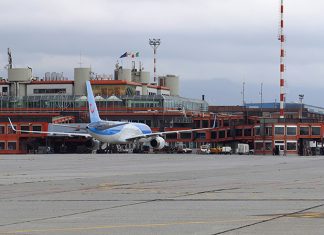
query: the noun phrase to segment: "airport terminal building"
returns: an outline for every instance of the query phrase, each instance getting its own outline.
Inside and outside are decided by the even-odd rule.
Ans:
[[[198,148],[202,145],[208,144],[212,147],[221,146],[231,146],[234,150],[238,143],[247,143],[256,154],[272,154],[277,147],[281,154],[292,155],[323,154],[324,112],[323,108],[302,104],[286,104],[285,119],[279,119],[279,104],[274,103],[256,104],[247,104],[243,106],[211,106],[205,101],[203,95],[201,100],[184,98],[179,95],[179,77],[172,75],[160,76],[157,83],[150,83],[150,74],[142,69],[126,69],[117,65],[113,76],[102,76],[94,75],[90,68],[74,68],[74,80],[69,80],[59,73],[46,73],[43,78],[34,78],[31,68],[8,68],[8,79],[0,79],[0,154],[35,153],[43,152],[50,148],[55,153],[91,151],[92,141],[82,137],[50,136],[46,134],[25,133],[15,132],[11,129],[7,118],[10,117],[17,129],[28,131],[72,131],[55,125],[63,123],[82,127],[89,123],[85,82],[90,80],[100,114],[102,119],[128,121],[145,123],[151,127],[153,131],[162,131],[212,127],[216,119],[216,125],[214,129],[190,133],[172,134],[164,136],[170,147],[180,145],[192,148]]]

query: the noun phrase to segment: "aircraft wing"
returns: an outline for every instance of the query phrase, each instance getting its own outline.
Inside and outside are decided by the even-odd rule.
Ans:
[[[144,134],[131,137],[126,139],[128,141],[133,141],[137,139],[153,137],[160,136],[168,134],[188,133],[191,132],[201,131],[213,129],[215,127],[210,128],[204,128],[196,129],[180,130],[174,131],[156,132],[148,134]]]
[[[93,128],[95,128],[99,130],[104,130],[119,126],[125,125],[129,123],[126,122],[114,124],[110,124],[107,122],[93,122],[95,123],[90,123],[88,126],[88,127]]]
[[[76,136],[89,137],[93,137],[89,134],[85,133],[78,133],[62,132],[57,132],[41,131],[33,131],[19,130],[15,129],[10,119],[11,118],[8,118],[10,123],[10,125],[12,129],[13,130],[17,132],[28,133],[42,134],[57,135],[63,135],[71,137],[72,136]]]
[[[77,130],[87,130],[87,128],[78,126],[74,126],[61,124],[52,124],[53,126],[57,126],[69,128]]]
[[[184,130],[170,131],[160,132],[156,132],[148,134],[144,134],[131,137],[132,138],[127,138],[126,141],[132,141],[143,138],[146,138],[160,136],[168,134],[172,134],[176,133],[176,134],[180,133],[184,133],[200,131],[209,130],[214,129],[216,126],[216,115],[213,123],[213,127],[207,128],[192,129]]]
[[[99,130],[104,130],[119,126],[125,125],[129,123],[125,122],[116,124],[111,124],[107,122],[103,122],[99,121],[100,122],[96,122],[88,124],[88,127],[93,128],[95,128]],[[75,126],[60,124],[52,124],[55,126],[59,126],[73,129],[78,130],[87,130],[87,128],[85,127]]]

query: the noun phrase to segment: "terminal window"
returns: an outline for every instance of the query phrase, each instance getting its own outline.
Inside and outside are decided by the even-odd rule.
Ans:
[[[223,126],[225,127],[229,126],[229,120],[223,120]]]
[[[300,127],[300,135],[309,135],[309,127]]]
[[[265,126],[264,131],[265,136],[272,136],[272,127],[268,126],[270,127],[266,127]]]
[[[23,131],[29,131],[29,126],[27,125],[21,125],[20,129]]]
[[[216,131],[212,131],[211,134],[211,139],[217,139],[217,132]]]
[[[275,135],[284,135],[284,130],[285,128],[280,126],[276,126],[275,129]]]
[[[251,136],[252,134],[252,130],[250,129],[244,129],[244,136]]]
[[[202,127],[204,128],[208,128],[209,126],[209,121],[207,120],[203,120],[202,123]]]
[[[297,127],[291,127],[287,126],[287,135],[291,136],[295,136],[297,132]]]
[[[62,93],[66,93],[66,89],[62,89],[63,88],[59,89],[34,89],[34,94],[53,94]]]
[[[171,133],[173,134],[168,134],[166,135],[166,139],[177,139],[177,134],[175,133]]]
[[[255,142],[255,150],[263,150],[263,142]]]
[[[16,150],[16,142],[8,142],[8,150]]]
[[[228,130],[227,131],[227,139],[229,137],[233,137],[232,132],[230,129]]]
[[[37,125],[38,126],[32,126],[32,130],[35,131],[41,131],[42,127],[41,129],[41,126]]]
[[[287,142],[287,150],[290,151],[297,150],[297,142]]]
[[[198,139],[205,139],[206,137],[206,133],[202,133],[198,132],[199,133],[195,133],[195,138]]]
[[[273,150],[272,149],[272,142],[265,142],[265,149],[269,151]]]
[[[242,129],[235,129],[235,136],[242,136],[242,133],[243,135]]]
[[[312,135],[320,135],[320,127],[312,127]]]
[[[8,95],[8,87],[2,87],[2,94],[0,94],[4,96]]]
[[[219,138],[225,138],[225,131],[219,131]]]
[[[180,138],[183,139],[191,139],[192,137],[191,133],[180,133]]]
[[[8,132],[6,133],[11,134],[15,134],[15,133],[11,126],[8,126]],[[16,125],[14,125],[15,130],[16,129]]]
[[[5,134],[5,127],[4,126],[0,126],[0,134]]]

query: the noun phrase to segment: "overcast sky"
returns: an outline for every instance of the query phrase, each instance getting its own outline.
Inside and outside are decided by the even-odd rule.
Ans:
[[[187,97],[200,98],[203,93],[211,104],[221,105],[242,103],[241,93],[243,80],[246,84],[246,102],[260,102],[260,84],[263,83],[264,101],[279,100],[279,53],[280,45],[277,39],[278,33],[280,0],[274,0],[120,0],[0,0],[0,76],[8,77],[4,67],[7,63],[6,48],[11,47],[13,54],[14,67],[32,67],[35,76],[43,77],[45,72],[62,72],[73,80],[73,68],[79,66],[81,52],[83,66],[91,66],[96,73],[112,74],[117,59],[126,51],[139,51],[145,69],[153,72],[152,50],[148,44],[148,38],[161,38],[161,45],[158,49],[158,75],[175,74],[181,77],[181,95]],[[305,94],[305,103],[323,106],[324,72],[324,1],[316,0],[286,0],[285,31],[287,39],[286,56],[287,101],[298,101],[298,94]],[[128,66],[130,61],[124,58],[123,65]]]

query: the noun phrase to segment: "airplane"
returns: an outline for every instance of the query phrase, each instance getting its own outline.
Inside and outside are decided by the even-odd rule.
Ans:
[[[147,125],[142,123],[125,122],[115,121],[106,121],[101,119],[96,104],[91,86],[90,81],[86,81],[86,85],[88,97],[88,105],[89,109],[90,123],[86,127],[87,133],[67,132],[37,131],[33,131],[19,130],[15,129],[9,117],[8,117],[12,129],[17,132],[22,132],[42,134],[57,135],[62,135],[71,137],[76,136],[80,136],[88,138],[92,138],[103,143],[101,148],[103,149],[109,144],[119,144],[142,143],[148,145],[152,148],[157,149],[162,149],[166,145],[166,141],[162,136],[167,134],[191,132],[198,131],[214,129],[216,121],[216,117],[215,115],[214,125],[210,128],[206,128],[183,130],[159,132],[152,132],[151,128]],[[57,125],[80,130],[80,127],[73,127],[66,125],[57,124]]]

